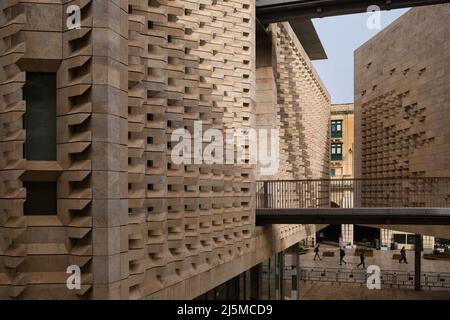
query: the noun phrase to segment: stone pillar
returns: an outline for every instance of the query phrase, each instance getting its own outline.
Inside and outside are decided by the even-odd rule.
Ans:
[[[388,247],[389,248],[390,248],[393,234],[393,231],[388,229],[381,229],[381,235],[380,244]]]
[[[291,269],[292,267],[292,287],[291,296],[292,300],[300,300],[300,244],[295,244],[292,248]]]
[[[422,236],[416,233],[415,238],[415,270],[414,268],[415,274],[415,278],[414,276],[415,282],[415,291],[421,291],[421,262],[422,242]]]
[[[352,224],[342,224],[341,227],[341,231],[343,239],[345,245],[348,245],[353,246],[354,236],[354,225]]]
[[[276,296],[277,300],[284,300],[284,280],[283,282],[284,274],[284,252],[282,251],[277,254],[276,259]]]
[[[250,293],[250,300],[261,300],[262,298],[262,264],[258,264],[250,269],[250,280],[251,284]]]

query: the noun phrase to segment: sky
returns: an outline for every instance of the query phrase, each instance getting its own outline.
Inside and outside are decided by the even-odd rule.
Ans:
[[[314,65],[330,94],[333,104],[346,103],[350,103],[354,101],[354,76],[353,53],[360,46],[377,34],[380,30],[367,28],[367,21],[371,13],[355,14],[317,19],[313,19],[313,23],[321,40],[328,57],[328,60],[321,60],[313,61]],[[410,9],[396,9],[398,10],[384,11],[381,12],[381,28],[383,29]]]

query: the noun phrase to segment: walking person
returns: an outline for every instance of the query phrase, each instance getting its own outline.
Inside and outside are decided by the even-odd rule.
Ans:
[[[344,249],[340,249],[340,266],[342,266],[342,263],[347,264],[345,260],[344,259],[344,258],[346,254]]]
[[[406,264],[408,264],[406,256],[406,251],[404,246],[403,246],[400,252],[401,257],[399,261],[400,264],[403,260],[405,263]]]
[[[365,254],[364,250],[361,250],[360,253],[360,262],[357,266],[357,268],[362,265],[365,270]]]
[[[345,247],[342,236],[340,236],[339,238],[339,242],[340,258],[340,263],[341,267],[343,262],[346,264],[348,264],[344,261],[345,253]]]
[[[315,254],[314,256],[314,260],[315,262],[316,258],[319,258],[320,262],[322,260],[319,253],[320,251],[319,249],[320,245],[318,244],[314,250]]]
[[[323,242],[324,240],[324,233],[321,231],[319,234],[319,242]]]

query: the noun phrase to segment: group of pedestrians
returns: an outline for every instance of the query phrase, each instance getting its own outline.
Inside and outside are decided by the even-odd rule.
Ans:
[[[345,254],[346,256],[345,250],[345,246],[343,242],[342,238],[339,238],[339,257],[340,255],[339,265],[342,266],[343,262],[346,266],[347,262],[344,260]],[[357,266],[358,269],[361,265],[364,269],[366,268],[365,263],[365,259],[366,259],[364,250],[360,250],[360,256],[359,254],[360,262]],[[402,261],[407,264],[408,264],[408,262],[406,256],[406,250],[403,246],[400,252],[400,258],[399,263],[402,263]],[[322,260],[321,256],[320,255],[320,244],[317,244],[314,250],[314,256],[313,260],[316,261],[316,259]]]

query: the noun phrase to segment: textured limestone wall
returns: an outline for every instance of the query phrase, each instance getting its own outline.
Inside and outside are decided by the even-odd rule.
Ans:
[[[193,133],[194,120],[203,120],[203,129],[248,128],[253,125],[255,44],[254,1],[173,1],[167,0],[86,1],[38,2],[4,1],[1,6],[2,68],[0,81],[2,88],[0,137],[2,154],[0,165],[1,198],[0,297],[5,298],[57,297],[62,298],[143,298],[250,252],[250,244],[254,231],[254,169],[250,163],[222,165],[174,165],[171,159],[171,131],[183,127]],[[22,118],[25,108],[21,92],[26,72],[57,72],[57,161],[33,162],[22,159],[22,145],[25,139]],[[27,193],[20,180],[55,180],[58,185],[58,212],[53,216],[25,217],[22,210]],[[82,29],[66,30],[64,18],[67,6],[75,4],[81,7]],[[81,266],[83,288],[71,291],[66,288],[66,267],[72,264]]]
[[[172,163],[170,138],[173,130],[183,127],[194,133],[194,121],[203,120],[203,130],[214,128],[223,131],[227,128],[249,128],[252,124],[252,109],[254,105],[254,5],[252,1],[138,1],[129,1],[133,9],[129,16],[129,97],[128,188],[129,206],[128,222],[121,230],[122,248],[121,259],[122,273],[120,298],[139,298],[147,296],[250,252],[250,240],[254,232],[253,183],[253,169],[250,164],[236,165],[210,165],[202,164],[176,165]]]
[[[411,10],[360,48],[355,53],[355,80],[356,162],[361,164],[355,168],[358,177],[368,177],[450,176],[450,136],[448,104],[450,100],[450,52],[448,45],[450,39],[449,4],[415,8]]]
[[[1,107],[10,119],[8,126],[2,125],[2,145],[6,153],[2,155],[0,168],[6,179],[0,178],[2,184],[0,226],[2,232],[0,250],[0,298],[50,298],[85,299],[96,295],[107,297],[112,280],[121,270],[110,262],[110,257],[120,253],[119,231],[121,214],[126,213],[126,136],[127,116],[126,112],[127,90],[127,23],[126,2],[85,0],[81,1],[2,1],[2,60],[5,64],[1,81],[5,93]],[[26,72],[55,72],[57,78],[56,99],[57,155],[55,161],[27,161],[21,157],[26,133],[22,126],[22,117],[27,107],[21,92]],[[21,181],[54,181],[57,185],[57,211],[47,216],[23,216],[23,203],[26,199],[26,191]],[[81,10],[82,25],[80,29],[67,30],[65,13],[68,5],[78,5]],[[81,289],[69,290],[66,285],[67,268],[70,264],[81,267]]]
[[[25,104],[22,98],[22,88],[25,82],[25,73],[21,71],[17,64],[18,60],[25,54],[25,43],[19,39],[19,32],[24,27],[26,20],[25,13],[18,8],[18,1],[1,1],[0,6],[0,298],[14,298],[21,294],[27,281],[20,269],[26,255],[26,247],[16,241],[24,231],[26,225],[22,214],[25,192],[18,178],[24,171],[25,166],[22,153],[22,146],[25,140],[25,133],[22,126],[22,119],[25,109]]]
[[[265,57],[264,62],[256,68],[256,128],[273,129],[279,129],[279,169],[277,174],[272,176],[263,175],[258,171],[258,180],[297,179],[317,179],[329,177],[329,132],[330,110],[330,97],[297,37],[288,23],[271,24],[267,31],[273,36],[269,39],[260,39],[262,42],[260,55]],[[306,238],[315,237],[315,225],[276,225],[273,232],[279,236],[287,233],[300,241]],[[311,189],[311,198],[315,204],[327,206],[329,201],[326,192],[316,193]],[[272,187],[268,193],[276,199],[280,190]],[[297,200],[293,196],[290,201],[297,204]],[[315,199],[317,194],[324,195],[319,199]],[[271,59],[266,58],[271,55]]]
[[[120,299],[161,298],[193,298],[224,282],[315,232],[308,226],[275,226],[271,228],[256,228],[254,221],[255,167],[247,161],[242,164],[212,165],[200,164],[174,165],[170,156],[173,145],[170,140],[173,129],[184,128],[193,133],[194,121],[203,120],[203,129],[255,128],[255,6],[253,0],[115,0],[31,1],[9,0],[0,4],[0,124],[0,298]],[[56,72],[57,78],[57,161],[36,162],[23,159],[22,148],[26,135],[21,122],[26,106],[21,90],[26,80],[25,72]],[[58,209],[52,216],[23,216],[23,205],[27,197],[21,181],[56,181],[58,190]],[[81,6],[82,29],[67,30],[65,20],[68,5]],[[68,265],[80,265],[82,287],[76,290],[67,290]],[[321,170],[312,158],[312,172]],[[321,93],[308,88],[307,94]],[[304,133],[312,139],[314,132]]]
[[[279,179],[320,179],[329,177],[329,132],[330,110],[330,98],[326,90],[299,41],[288,23],[281,23],[271,25],[276,63],[276,81],[279,112],[280,144],[280,166]]]
[[[355,177],[372,178],[432,177],[450,177],[450,129],[448,125],[450,118],[449,106],[450,96],[450,51],[448,45],[450,41],[450,4],[443,4],[412,9],[356,51],[355,58]],[[420,180],[408,183],[400,180],[386,180],[384,184],[372,187],[363,185],[361,198],[364,205],[379,206],[386,202],[396,202],[398,206],[426,206],[432,196],[444,206],[450,205],[447,182],[437,180],[425,183]],[[436,232],[433,228],[423,227],[411,228],[400,226],[399,230],[439,236],[445,236],[449,228],[443,227]],[[389,246],[393,231],[382,228],[382,243]],[[434,244],[434,237],[425,237],[425,245],[432,248]],[[371,188],[376,191],[376,198],[371,195]],[[406,191],[416,196],[408,197]],[[395,194],[403,194],[401,198]]]

